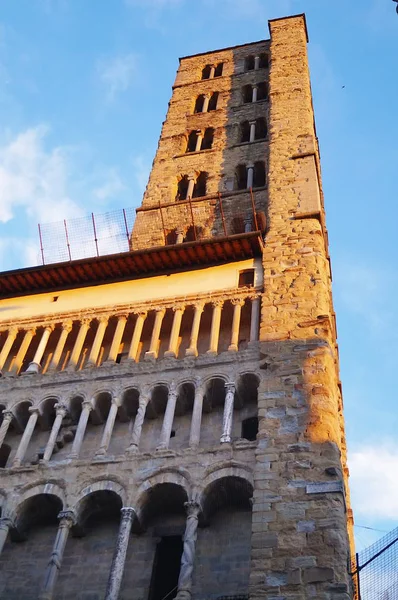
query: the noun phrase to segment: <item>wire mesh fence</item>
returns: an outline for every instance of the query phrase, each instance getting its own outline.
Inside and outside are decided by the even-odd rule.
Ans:
[[[356,555],[356,559],[353,565],[353,579],[357,594],[358,600],[398,600],[398,527],[382,538]]]

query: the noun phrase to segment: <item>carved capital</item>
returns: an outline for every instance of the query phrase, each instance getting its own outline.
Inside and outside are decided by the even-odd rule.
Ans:
[[[199,301],[197,302],[196,302],[192,305],[194,308],[196,312],[198,312],[202,313],[204,309],[205,305],[205,302],[203,301]]]
[[[48,324],[44,326],[44,329],[43,334],[44,332],[48,332],[50,333],[54,330],[55,326],[54,322],[53,324]]]
[[[117,315],[118,322],[126,322],[128,318],[129,315],[126,313],[122,313]]]
[[[93,318],[89,317],[85,316],[86,317],[81,318],[80,322],[80,326],[89,327],[91,323],[92,319]]]
[[[118,407],[118,408],[120,407],[122,403],[121,398],[117,397],[113,397],[111,403]]]
[[[191,517],[198,518],[202,510],[200,503],[196,501],[192,500],[184,503],[184,507],[186,511],[188,519],[189,518]]]
[[[71,320],[69,320],[63,323],[62,324],[62,331],[68,332],[69,333],[72,329],[73,325],[73,321]]]
[[[39,415],[40,412],[38,407],[34,407],[32,406],[28,408],[28,412],[32,415],[35,414]]]
[[[91,401],[89,400],[84,400],[82,403],[82,410],[84,409],[89,411],[93,410],[93,405]]]
[[[19,327],[14,325],[8,329],[8,335],[11,336],[15,336],[17,335],[19,331]]]
[[[134,311],[133,314],[140,318],[145,319],[147,316],[147,311],[141,310],[137,310],[139,311]]]
[[[3,413],[3,423],[6,422],[10,423],[14,417],[14,415],[12,411],[8,410],[3,410],[2,415]]]
[[[0,530],[4,530],[8,532],[9,529],[15,527],[15,523],[11,517],[5,516],[1,518],[0,519]]]
[[[99,325],[103,324],[107,324],[109,319],[109,316],[102,315],[102,316],[97,317],[97,320]]]
[[[235,393],[235,391],[236,387],[234,382],[226,382],[224,385],[227,394],[228,393]]]
[[[72,510],[62,510],[58,515],[59,523],[59,527],[63,527],[70,528],[74,525],[76,524],[77,520],[75,512]]]
[[[245,302],[245,299],[241,298],[233,298],[235,299],[231,299],[231,304],[234,306],[243,306]]]
[[[211,303],[213,307],[213,309],[218,308],[222,308],[224,303],[224,300],[222,299],[215,299],[217,300],[212,300]]]
[[[185,305],[174,305],[172,308],[173,312],[176,313],[178,311],[184,312],[185,308]]]
[[[62,403],[57,403],[53,406],[56,410],[56,415],[62,415],[63,418],[66,414],[67,414],[68,410],[66,405]]]
[[[132,507],[122,507],[121,510],[121,519],[124,521],[131,521],[135,518],[136,514],[136,510]]]

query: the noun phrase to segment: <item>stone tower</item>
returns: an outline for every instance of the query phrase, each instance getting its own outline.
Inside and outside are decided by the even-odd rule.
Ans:
[[[342,401],[319,157],[307,59],[307,33],[304,15],[270,21],[270,39],[181,59],[148,185],[131,235],[129,252],[0,273],[0,401],[3,419],[0,429],[0,597],[12,600],[54,599],[195,600],[257,599],[280,600],[348,600],[352,595],[349,567],[352,518],[349,506]]]

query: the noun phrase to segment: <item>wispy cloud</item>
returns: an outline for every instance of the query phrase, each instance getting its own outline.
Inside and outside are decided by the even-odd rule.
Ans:
[[[120,94],[124,93],[130,88],[133,83],[138,71],[137,64],[138,66],[137,56],[131,52],[127,54],[104,58],[98,61],[97,66],[97,73],[105,92],[107,102],[112,103]]]
[[[142,193],[144,192],[148,181],[149,175],[151,168],[150,162],[147,158],[142,155],[139,155],[134,157],[132,161],[134,170],[134,175],[140,191]]]
[[[115,168],[109,168],[106,173],[101,184],[93,190],[93,194],[97,199],[103,201],[115,197],[119,193],[126,189],[126,188],[117,169]]]

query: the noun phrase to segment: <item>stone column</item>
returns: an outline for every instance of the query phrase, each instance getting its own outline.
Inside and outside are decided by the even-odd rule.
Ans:
[[[87,400],[82,402],[82,408],[77,429],[69,458],[78,458],[79,456],[88,420],[90,413],[93,408],[92,402]]]
[[[67,409],[64,404],[58,403],[60,404],[55,404],[56,412],[56,417],[54,421],[50,435],[45,450],[43,457],[43,462],[48,462],[51,458],[54,448],[59,431],[61,427],[62,421],[67,413]]]
[[[98,325],[96,333],[92,347],[89,356],[87,363],[87,367],[92,367],[96,366],[102,343],[108,323],[108,317],[103,316],[98,318]]]
[[[78,365],[81,353],[86,336],[91,323],[91,319],[87,318],[83,318],[81,322],[80,328],[76,339],[74,345],[70,358],[67,370],[74,370]]]
[[[5,516],[5,517],[0,518],[0,555],[2,551],[8,535],[10,528],[14,527],[14,523],[12,519],[9,517]]]
[[[163,308],[156,309],[156,313],[154,325],[151,338],[149,351],[145,352],[145,359],[152,359],[150,358],[156,359],[158,355],[158,351],[159,339],[161,328],[163,320],[166,310]]]
[[[201,130],[197,130],[197,135],[196,146],[195,151],[197,152],[201,150],[201,146],[203,139],[203,134]]]
[[[240,328],[241,314],[242,307],[245,303],[244,299],[238,298],[240,299],[233,299],[231,302],[234,307],[232,327],[231,342],[228,348],[228,351],[238,351],[239,332]]]
[[[70,529],[76,522],[76,518],[74,512],[70,510],[60,511],[58,516],[59,520],[59,525],[50,560],[47,566],[44,581],[41,592],[39,596],[39,600],[51,600],[54,596],[55,587],[59,572],[61,568],[64,552]]]
[[[121,518],[116,546],[114,553],[105,596],[105,600],[118,600],[125,566],[126,557],[131,529],[136,513],[134,508],[130,507],[123,507],[121,510]]]
[[[204,100],[202,110],[203,114],[204,113],[208,112],[208,108],[210,99],[210,94],[205,94],[204,96]]]
[[[255,140],[256,122],[257,121],[251,121],[249,122],[250,126],[250,136],[249,140],[250,142],[254,142]]]
[[[194,567],[197,535],[198,521],[201,510],[200,504],[194,501],[190,501],[185,503],[187,515],[186,525],[183,543],[183,549],[180,572],[178,582],[178,589],[176,597],[176,600],[190,600],[192,596],[192,578]]]
[[[145,417],[146,409],[149,399],[146,395],[139,398],[139,404],[136,416],[134,422],[133,430],[129,447],[127,448],[126,452],[130,453],[134,453],[138,452],[142,429]]]
[[[160,437],[160,442],[156,450],[167,449],[169,445],[170,437],[171,432],[173,423],[176,404],[177,398],[177,391],[173,389],[169,391],[167,404],[166,409],[164,416],[161,434]]]
[[[210,68],[210,72],[209,79],[213,79],[215,75],[215,65],[211,65]]]
[[[251,188],[253,187],[254,175],[254,166],[253,164],[249,164],[247,167],[247,188]]]
[[[260,58],[259,56],[255,56],[254,63],[254,69],[257,70],[259,69],[260,63]]]
[[[253,85],[252,90],[252,101],[253,103],[257,102],[258,91],[258,87],[257,85]]]
[[[73,322],[70,320],[62,324],[62,330],[55,350],[49,367],[49,371],[55,371],[60,361],[65,345],[68,336],[71,330],[72,330]]]
[[[8,331],[7,337],[0,353],[0,370],[3,369],[8,357],[13,344],[14,343],[19,331],[17,327],[11,327]]]
[[[226,383],[225,386],[226,391],[224,407],[223,420],[223,432],[220,441],[222,443],[227,443],[231,442],[231,437],[234,403],[235,387],[235,383]]]
[[[179,229],[176,229],[176,244],[180,244],[183,243],[184,238],[183,235],[183,231],[181,228],[177,228]]]
[[[198,354],[197,348],[197,344],[200,326],[201,318],[204,308],[204,303],[198,303],[193,306],[195,310],[194,314],[191,332],[190,343],[189,347],[186,351],[186,356],[192,356],[196,357]]]
[[[138,350],[143,328],[147,314],[146,312],[141,312],[137,314],[137,316],[134,331],[128,354],[128,359],[133,361],[137,361],[137,356]]]
[[[221,316],[223,302],[222,300],[219,300],[212,302],[213,310],[211,329],[210,336],[210,347],[206,354],[216,355],[218,351],[218,346],[220,330]]]
[[[34,430],[39,414],[39,409],[35,407],[30,407],[29,412],[31,413],[23,434],[16,453],[12,465],[12,469],[20,466],[24,458],[26,452]]]
[[[252,300],[251,317],[250,338],[250,342],[254,342],[258,341],[259,331],[260,306],[260,297],[253,297]]]
[[[12,412],[11,411],[3,410],[3,420],[1,424],[0,431],[0,449],[6,437],[10,425],[14,416]]]
[[[202,415],[204,391],[200,386],[195,388],[195,393],[190,432],[189,447],[195,448],[199,446],[200,438]]]
[[[127,315],[118,315],[118,320],[112,342],[108,357],[106,362],[115,362],[117,358],[119,352],[120,346],[124,332],[127,321]]]
[[[100,447],[94,456],[105,456],[107,452],[110,442],[119,406],[120,408],[121,402],[119,398],[113,398],[112,401],[105,426],[102,437]]]
[[[41,369],[41,365],[40,363],[43,356],[50,336],[55,326],[51,325],[50,326],[46,326],[42,334],[42,336],[32,361],[29,365],[25,372],[28,373],[39,373]]]
[[[189,177],[188,183],[188,187],[187,192],[186,199],[191,198],[192,198],[194,189],[195,181],[194,177]]]
[[[185,308],[184,306],[173,306],[174,315],[172,327],[170,336],[169,347],[165,353],[165,357],[172,357],[176,358],[177,354],[177,348],[182,319]]]
[[[23,339],[16,356],[13,363],[12,367],[11,372],[16,375],[18,374],[21,367],[27,351],[29,347],[33,337],[36,332],[35,328],[30,330],[26,331]]]

